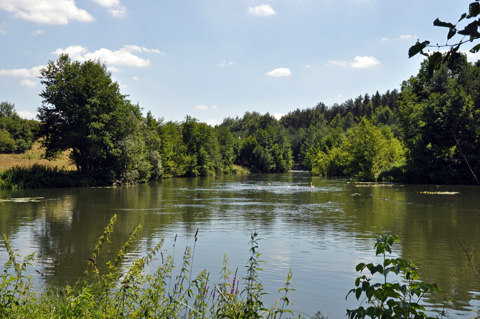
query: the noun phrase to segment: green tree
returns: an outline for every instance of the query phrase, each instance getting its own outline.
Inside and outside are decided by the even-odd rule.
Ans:
[[[22,153],[32,148],[32,145],[37,138],[38,122],[33,120],[28,120],[20,118],[16,112],[14,104],[9,102],[0,102],[0,153]]]
[[[187,155],[187,149],[184,143],[182,133],[182,129],[180,123],[169,122],[161,124],[159,128],[160,144],[160,155],[162,159],[163,169],[163,176],[166,177],[185,176],[187,171],[187,167],[191,161],[191,157]]]
[[[220,158],[220,169],[222,173],[226,173],[228,174],[233,172],[233,165],[237,157],[237,153],[239,150],[239,139],[235,137],[231,131],[225,126],[217,126],[215,129],[217,136],[219,148]]]
[[[339,130],[341,122],[334,123],[329,134],[324,139],[321,144],[311,150],[310,156],[312,164],[312,174],[317,175],[344,176],[343,175],[358,177],[369,180],[375,180],[383,172],[392,168],[403,164],[405,151],[399,140],[394,137],[390,129],[386,126],[376,125],[370,121],[364,116],[359,123],[345,132]]]
[[[407,172],[412,181],[421,182],[448,183],[478,183],[476,175],[480,170],[480,154],[478,148],[478,137],[475,133],[476,128],[480,125],[480,101],[476,92],[470,89],[480,80],[479,66],[467,63],[464,56],[462,66],[455,72],[451,71],[444,65],[432,73],[428,72],[428,60],[423,63],[418,75],[403,83],[399,116],[401,128],[408,151]]]
[[[145,142],[141,133],[142,117],[138,105],[133,105],[125,96],[121,94],[117,83],[112,81],[110,73],[106,71],[106,66],[97,61],[88,61],[81,63],[77,61],[71,61],[68,55],[61,55],[57,61],[50,61],[46,67],[41,70],[42,83],[46,86],[40,95],[43,99],[42,106],[38,109],[41,126],[40,134],[44,137],[43,142],[47,158],[53,157],[59,152],[66,150],[71,150],[71,157],[79,171],[102,182],[110,182],[115,181],[126,182],[145,181],[150,177],[151,164],[148,163]]]
[[[200,123],[195,119],[188,116],[182,126],[183,143],[185,143],[187,155],[191,158],[187,171],[187,176],[200,176],[213,175],[220,171],[220,156],[217,136],[213,128],[205,123]]]
[[[2,101],[4,102],[0,102],[0,116],[7,117],[11,117],[15,115],[16,115],[15,108],[14,104],[7,101]]]
[[[16,148],[16,144],[14,139],[11,136],[9,132],[3,129],[0,129],[0,153],[11,153],[15,152]]]
[[[160,152],[161,145],[161,141],[159,133],[161,121],[155,119],[149,110],[145,119],[144,118],[143,134],[148,154],[148,161],[152,166],[151,179],[155,180],[163,176],[163,167],[162,158]]]

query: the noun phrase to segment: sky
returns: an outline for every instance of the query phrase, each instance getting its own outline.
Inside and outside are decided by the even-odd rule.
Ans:
[[[201,0],[0,0],[0,100],[13,103],[18,114],[26,118],[34,118],[42,102],[40,94],[44,88],[40,81],[40,70],[50,61],[54,61],[63,53],[68,53],[74,61],[99,60],[106,65],[113,79],[119,83],[121,92],[142,108],[144,115],[150,110],[154,116],[169,121],[183,121],[187,115],[212,125],[221,124],[224,118],[242,116],[246,112],[270,113],[278,117],[294,110],[314,107],[321,102],[329,106],[366,94],[384,93],[388,90],[399,89],[403,81],[418,73],[422,56],[408,58],[408,49],[419,39],[441,44],[446,42],[447,29],[432,26],[436,18],[455,23],[472,0]],[[480,56],[469,56],[472,62]]]

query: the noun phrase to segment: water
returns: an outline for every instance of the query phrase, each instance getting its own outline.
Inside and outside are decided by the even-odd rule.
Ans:
[[[359,187],[343,179],[324,179],[297,172],[277,175],[237,176],[173,179],[147,185],[123,188],[98,188],[1,191],[0,196],[0,231],[11,239],[12,244],[23,257],[35,251],[36,257],[34,268],[42,273],[31,272],[40,288],[55,285],[71,284],[82,278],[95,243],[111,217],[116,213],[118,218],[111,245],[106,246],[105,256],[114,256],[136,226],[142,225],[140,248],[130,257],[141,256],[164,236],[163,254],[173,253],[174,238],[177,234],[175,255],[179,257],[186,246],[193,246],[195,231],[199,229],[198,240],[195,246],[194,273],[206,268],[210,271],[211,282],[219,282],[222,257],[227,254],[231,270],[238,268],[239,275],[244,276],[247,262],[250,236],[253,231],[258,231],[260,251],[265,262],[260,278],[270,295],[266,299],[268,305],[281,296],[277,291],[283,286],[289,269],[293,268],[293,288],[297,290],[290,294],[291,310],[311,315],[320,310],[331,318],[343,318],[347,308],[356,308],[359,304],[352,295],[345,301],[346,293],[353,287],[356,276],[355,267],[356,263],[378,261],[374,255],[373,246],[378,233],[398,234],[402,243],[395,247],[395,255],[414,261],[419,266],[421,279],[427,282],[438,284],[451,303],[448,313],[452,318],[473,317],[480,306],[480,281],[469,266],[458,241],[467,243],[473,252],[480,250],[480,193],[478,187],[465,186],[405,185],[363,185]],[[0,261],[6,261],[7,253],[0,249]],[[452,195],[441,195],[437,192],[459,192]]]

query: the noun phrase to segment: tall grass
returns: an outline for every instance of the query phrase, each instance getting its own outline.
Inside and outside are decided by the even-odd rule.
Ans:
[[[0,172],[0,189],[11,189],[34,188],[74,187],[89,186],[95,186],[96,182],[76,171],[68,171],[43,165],[35,164],[30,167],[21,167],[17,166],[4,171]]]
[[[124,258],[128,252],[138,247],[137,238],[140,226],[133,231],[114,259],[100,264],[99,258],[105,245],[110,243],[109,236],[114,230],[117,216],[114,216],[104,230],[88,259],[87,279],[73,287],[53,288],[38,294],[34,292],[29,278],[23,274],[33,259],[33,255],[29,256],[21,264],[5,236],[4,240],[10,259],[5,265],[0,284],[1,317],[16,318],[279,318],[293,317],[294,313],[287,308],[289,304],[288,293],[293,290],[291,286],[292,272],[288,273],[285,285],[280,291],[281,295],[280,300],[267,307],[262,298],[266,294],[259,278],[261,260],[258,248],[258,234],[253,232],[250,241],[250,257],[246,266],[246,276],[238,279],[238,269],[232,275],[227,256],[223,257],[219,283],[212,282],[210,274],[206,269],[194,276],[193,266],[198,230],[194,237],[194,245],[185,249],[180,267],[175,266],[175,246],[172,255],[164,256],[162,252],[163,240],[159,241],[146,255],[129,262]],[[158,265],[153,272],[146,270],[152,266],[155,259]]]

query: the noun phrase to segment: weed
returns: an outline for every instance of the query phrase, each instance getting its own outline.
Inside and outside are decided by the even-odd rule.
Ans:
[[[417,270],[414,264],[401,258],[387,258],[387,253],[391,254],[393,243],[399,241],[398,236],[392,236],[385,235],[378,237],[375,245],[376,255],[383,257],[383,263],[375,265],[372,263],[359,263],[356,267],[357,272],[361,272],[367,269],[373,277],[377,272],[382,276],[383,282],[376,283],[372,283],[372,279],[363,274],[355,280],[355,287],[348,292],[347,298],[352,292],[358,300],[363,294],[368,305],[368,308],[361,306],[356,309],[346,311],[349,318],[416,318],[429,318],[425,312],[425,308],[420,303],[425,294],[429,293],[440,292],[436,284],[430,284],[419,281]],[[388,278],[391,273],[401,276],[405,281],[389,281]]]

